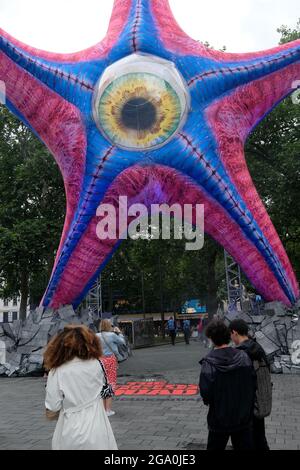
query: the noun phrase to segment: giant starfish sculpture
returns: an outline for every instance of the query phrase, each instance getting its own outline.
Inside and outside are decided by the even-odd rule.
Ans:
[[[29,47],[0,30],[0,79],[6,83],[7,107],[35,132],[53,154],[63,175],[67,199],[67,213],[61,242],[53,271],[42,305],[52,307],[68,304],[79,305],[119,243],[119,239],[100,241],[96,236],[97,208],[101,202],[117,204],[118,195],[127,195],[130,202],[204,203],[205,207],[205,231],[221,244],[235,259],[256,288],[268,300],[279,300],[290,306],[299,296],[298,284],[285,251],[251,180],[244,157],[244,143],[251,130],[273,107],[294,90],[294,83],[300,76],[300,40],[267,51],[243,54],[230,54],[212,50],[187,36],[176,23],[167,0],[115,0],[108,32],[103,41],[84,52],[64,55],[45,52]]]

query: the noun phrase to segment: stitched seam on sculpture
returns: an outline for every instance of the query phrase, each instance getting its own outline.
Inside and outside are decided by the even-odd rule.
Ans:
[[[14,54],[18,54],[19,57],[24,59],[34,66],[37,66],[46,71],[52,73],[56,76],[54,78],[59,76],[69,81],[79,85],[83,88],[85,88],[90,91],[94,91],[94,87],[90,84],[86,82],[83,80],[81,80],[77,77],[72,76],[71,73],[67,74],[61,70],[60,69],[51,67],[44,64],[35,59],[33,59],[29,57],[25,54],[21,52],[14,46],[13,46],[8,42],[6,42],[6,45],[11,49]]]
[[[141,0],[138,0],[137,7],[137,9],[134,22],[132,33],[132,45],[134,52],[138,52],[137,36],[138,28],[140,24],[140,21],[142,17],[141,12],[142,7],[141,2]]]
[[[256,69],[260,66],[264,67],[265,68],[266,66],[291,57],[298,54],[300,52],[296,50],[291,52],[287,54],[285,54],[277,58],[264,62],[260,62],[259,64],[255,64],[247,66],[242,66],[231,68],[226,68],[218,70],[205,72],[205,73],[195,76],[195,77],[188,81],[188,86],[191,86],[196,82],[205,78],[205,77],[209,77],[214,76],[219,74],[232,73],[246,71],[248,72]]]
[[[223,186],[224,190],[229,197],[229,198],[234,204],[237,208],[241,214],[242,216],[247,217],[246,216],[245,212],[241,209],[239,205],[236,201],[233,195],[229,190],[228,186],[224,185],[224,184],[221,178],[218,174],[217,170],[214,169],[211,164],[207,161],[202,153],[200,153],[198,149],[194,146],[192,141],[185,135],[179,132],[180,138],[181,136],[192,150],[193,153],[196,154],[199,159],[203,161],[204,165],[211,171],[211,175],[204,181],[204,183],[208,181],[211,176],[216,176],[219,184]],[[252,221],[251,220],[248,225],[252,225]]]
[[[98,165],[97,172],[93,175],[92,180],[87,192],[87,197],[84,201],[83,207],[82,208],[79,214],[78,219],[71,233],[68,237],[67,242],[69,238],[70,239],[74,231],[79,223],[80,223],[82,215],[84,215],[87,204],[89,201],[93,193],[93,189],[95,186],[101,170],[102,170],[104,165],[113,151],[115,147],[113,146],[108,150],[102,158],[100,164]]]

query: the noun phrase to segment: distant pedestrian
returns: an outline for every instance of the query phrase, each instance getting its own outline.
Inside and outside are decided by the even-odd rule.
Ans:
[[[103,350],[103,356],[101,359],[106,371],[108,382],[111,386],[115,392],[117,381],[118,359],[122,357],[119,356],[118,346],[126,346],[126,342],[125,338],[118,327],[113,327],[110,320],[105,319],[100,322],[100,331],[97,335],[101,343],[101,346]],[[106,410],[108,416],[112,416],[116,413],[112,409],[112,402],[113,398],[111,397],[104,400],[104,406]]]
[[[176,324],[174,318],[172,317],[171,316],[167,322],[167,327],[169,334],[169,335],[171,339],[172,345],[175,345],[175,340],[177,332]]]
[[[257,315],[261,314],[262,301],[262,297],[258,294],[256,294],[255,299],[255,312]]]
[[[197,327],[198,335],[198,340],[202,341],[205,347],[208,347],[209,345],[209,341],[205,333],[206,328],[209,322],[207,317],[206,316],[202,316],[199,320]]]
[[[203,325],[203,321],[202,316],[199,320],[197,327],[198,339],[200,341],[204,340],[203,339],[204,328]]]
[[[48,376],[45,402],[47,418],[53,420],[58,419],[52,442],[52,450],[117,450],[117,445],[101,399],[101,392],[105,383],[103,371],[98,359],[102,354],[101,346],[94,332],[82,325],[71,325],[66,327],[49,342],[44,357],[45,368],[50,371]]]
[[[186,344],[189,345],[189,342],[191,334],[191,326],[190,321],[189,319],[185,319],[183,322],[183,329],[185,341]]]
[[[252,450],[253,446],[252,435],[252,421],[255,392],[255,376],[251,361],[245,352],[230,347],[230,330],[222,320],[214,320],[207,326],[206,333],[207,337],[212,341],[214,348],[200,363],[202,367],[199,382],[201,396],[205,405],[210,406],[207,417],[209,432],[207,450],[225,450],[230,436],[234,450]]]
[[[256,396],[253,419],[253,428],[254,450],[269,450],[269,446],[265,434],[265,418],[271,414],[272,402],[272,387],[270,369],[269,363],[265,352],[262,347],[254,340],[249,338],[249,328],[246,322],[241,319],[236,319],[230,323],[231,338],[237,347],[237,349],[245,351],[248,355],[252,362],[257,376],[257,383]]]

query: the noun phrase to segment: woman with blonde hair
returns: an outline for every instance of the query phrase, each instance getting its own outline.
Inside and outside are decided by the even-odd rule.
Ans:
[[[125,345],[126,347],[126,341],[119,328],[113,327],[109,319],[105,319],[101,320],[99,329],[100,331],[97,335],[100,341],[103,352],[103,356],[101,360],[105,368],[109,384],[112,386],[113,391],[115,391],[117,380],[118,359],[120,358],[118,346]],[[116,414],[112,409],[112,397],[104,400],[104,406],[108,417]]]
[[[52,442],[52,450],[117,450],[117,446],[101,397],[101,392],[105,386],[106,380],[99,358],[102,354],[101,346],[97,337],[89,328],[83,325],[70,325],[50,340],[44,355],[45,368],[50,371],[48,376],[45,402],[47,419],[58,419]]]

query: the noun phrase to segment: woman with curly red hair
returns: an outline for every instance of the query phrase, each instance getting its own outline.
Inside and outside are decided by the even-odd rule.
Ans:
[[[65,327],[63,331],[56,335],[49,343],[44,355],[45,368],[50,371],[48,376],[45,405],[48,419],[58,419],[52,442],[52,450],[117,450],[117,446],[101,397],[101,392],[106,380],[99,359],[102,355],[102,350],[98,338],[89,328],[83,325],[70,325]]]

